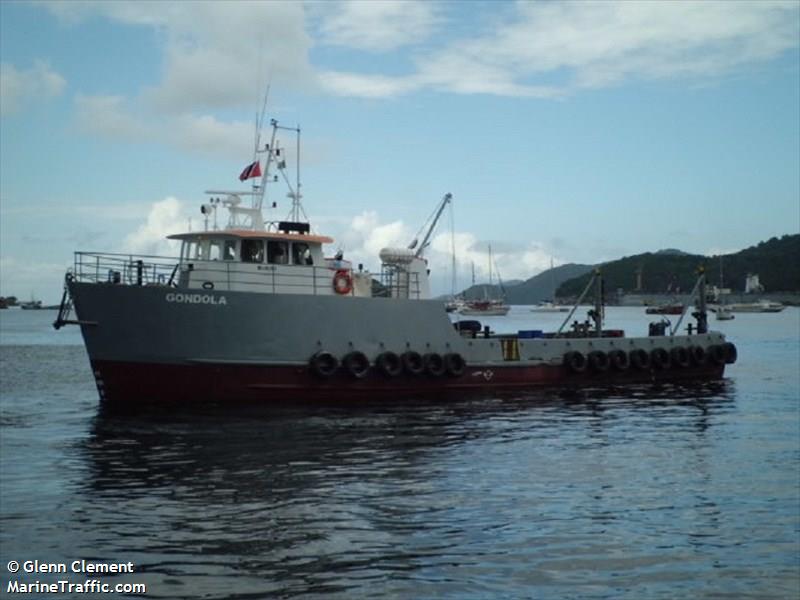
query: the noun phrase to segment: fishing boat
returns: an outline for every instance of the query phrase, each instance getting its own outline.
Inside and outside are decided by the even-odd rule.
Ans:
[[[425,257],[436,220],[419,244],[380,250],[380,271],[373,273],[346,260],[342,253],[328,250],[334,240],[313,230],[302,208],[299,177],[290,185],[284,149],[276,143],[277,121],[273,120],[269,144],[256,143],[256,159],[240,176],[240,181],[257,180],[248,191],[208,191],[210,199],[201,205],[205,228],[169,236],[181,245],[177,256],[167,257],[77,251],[65,278],[65,289],[54,326],[79,325],[101,402],[108,405],[183,402],[273,402],[463,396],[466,392],[495,393],[547,386],[574,387],[648,382],[718,379],[736,358],[736,348],[722,333],[708,330],[704,302],[704,274],[698,280],[700,304],[689,327],[637,337],[604,328],[600,291],[589,315],[593,325],[568,324],[590,287],[586,289],[557,331],[519,330],[499,333],[477,320],[451,322],[442,300],[430,298],[429,269]],[[289,187],[292,208],[285,221],[265,221],[262,210],[274,180],[277,170]],[[226,225],[217,227],[217,212],[228,211]],[[598,271],[589,283],[598,291],[603,277]],[[448,193],[440,202],[438,214],[452,198]]]

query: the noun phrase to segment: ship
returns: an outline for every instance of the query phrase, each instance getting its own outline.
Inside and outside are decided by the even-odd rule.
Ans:
[[[699,275],[696,324],[635,338],[603,327],[602,292],[598,292],[587,322],[569,324],[589,286],[557,331],[522,330],[496,333],[486,322],[450,319],[442,299],[431,298],[428,265],[425,256],[436,223],[435,219],[420,243],[380,250],[380,273],[351,264],[333,245],[333,239],[313,230],[301,203],[299,172],[295,181],[287,174],[286,150],[275,141],[278,130],[296,131],[298,161],[300,128],[285,128],[273,119],[270,143],[256,143],[256,159],[238,178],[252,186],[244,191],[212,191],[200,208],[206,222],[203,229],[168,236],[181,246],[175,257],[77,251],[64,279],[64,291],[54,327],[72,325],[80,327],[101,403],[108,405],[248,402],[279,403],[322,400],[360,400],[461,397],[468,393],[514,393],[544,386],[571,387],[719,379],[736,359],[736,348],[722,333],[708,330],[704,299],[704,274]],[[265,221],[263,209],[278,174],[289,188],[292,206],[285,220]],[[592,289],[602,290],[602,273],[592,275]],[[227,223],[217,227],[218,212],[227,211]],[[453,199],[448,193],[441,199],[437,214]]]

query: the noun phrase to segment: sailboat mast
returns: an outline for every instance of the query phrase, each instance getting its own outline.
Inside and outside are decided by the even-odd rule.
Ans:
[[[491,245],[488,245],[489,270],[489,284],[491,287],[492,283],[492,254]]]

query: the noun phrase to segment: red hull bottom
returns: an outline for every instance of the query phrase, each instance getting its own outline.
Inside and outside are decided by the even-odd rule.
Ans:
[[[276,402],[311,400],[371,400],[393,398],[432,397],[458,397],[474,393],[504,393],[544,387],[588,387],[640,383],[672,382],[721,379],[725,366],[675,367],[662,370],[638,370],[631,368],[621,371],[573,373],[563,366],[528,366],[468,367],[461,377],[444,376],[438,377],[401,375],[390,379],[372,370],[363,379],[356,379],[341,371],[326,379],[317,378],[306,366],[198,365],[181,365],[101,361],[91,361],[101,399],[113,404],[160,403],[166,402],[197,403],[229,401]]]

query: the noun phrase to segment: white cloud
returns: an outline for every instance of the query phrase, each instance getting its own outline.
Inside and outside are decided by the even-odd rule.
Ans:
[[[148,26],[157,29],[164,40],[164,61],[161,82],[142,92],[142,98],[159,111],[175,113],[230,107],[253,107],[265,87],[267,74],[271,74],[275,82],[288,87],[303,87],[314,84],[315,79],[308,60],[311,39],[306,32],[304,5],[298,2],[265,2],[242,0],[235,2],[136,2],[120,0],[113,2],[49,2],[44,5],[65,22],[74,24],[96,15],[122,24]]]
[[[7,115],[18,111],[21,107],[34,100],[59,96],[63,91],[66,85],[66,80],[59,74],[51,69],[47,61],[37,60],[31,68],[26,70],[19,70],[13,65],[9,63],[0,63],[0,114]]]
[[[319,82],[324,89],[333,94],[344,96],[353,96],[365,98],[385,98],[412,92],[422,87],[422,82],[416,77],[392,77],[380,75],[370,75],[333,71],[324,71],[319,74]]]
[[[428,51],[416,58],[416,71],[393,77],[383,75],[336,71],[322,76],[322,84],[335,93],[369,97],[395,95],[424,87],[454,93],[477,93],[530,97],[557,97],[584,89],[615,85],[631,79],[654,79],[684,77],[716,78],[740,67],[772,59],[798,46],[800,35],[800,5],[795,2],[733,2],[708,0],[704,2],[518,2],[507,11],[493,16],[492,25],[471,38],[451,39],[438,50]]]
[[[437,6],[433,2],[387,0],[368,2],[361,0],[347,0],[339,3],[323,3],[324,17],[320,28],[323,43],[371,51],[387,51],[427,40],[435,30],[438,23]]]
[[[123,251],[133,253],[166,256],[175,256],[179,247],[179,242],[165,239],[167,235],[186,231],[188,226],[188,218],[184,211],[184,207],[181,201],[173,197],[168,197],[163,200],[153,203],[150,208],[144,223],[126,237],[123,242]]]
[[[74,99],[76,123],[82,130],[113,139],[122,140],[137,141],[150,138],[156,131],[151,125],[135,117],[126,106],[126,100],[121,96],[85,96],[79,93]]]
[[[131,142],[156,141],[193,152],[226,157],[248,156],[252,151],[252,125],[241,121],[224,122],[210,115],[185,114],[169,117],[163,115],[137,114],[129,102],[120,96],[89,96],[77,95],[75,99],[75,117],[77,126],[84,131],[114,140]]]
[[[362,262],[366,264],[375,264],[380,250],[385,247],[407,246],[413,235],[402,221],[396,221],[389,223],[381,223],[378,214],[374,211],[365,211],[354,217],[347,223],[339,223],[339,228],[333,221],[329,221],[334,229],[335,245],[343,249],[348,259],[354,262]]]

